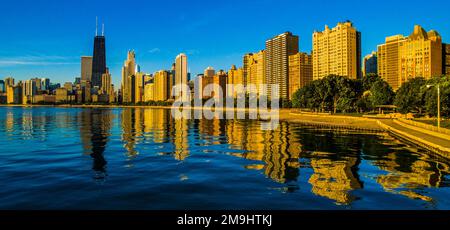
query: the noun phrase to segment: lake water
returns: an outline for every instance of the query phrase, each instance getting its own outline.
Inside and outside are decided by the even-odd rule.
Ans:
[[[126,209],[150,210],[159,209],[273,209],[277,210],[346,209],[450,209],[450,161],[433,155],[425,150],[401,142],[386,134],[342,132],[304,127],[298,124],[282,123],[277,131],[261,131],[258,121],[220,120],[172,120],[169,110],[151,109],[130,109],[32,108],[0,107],[0,209]]]

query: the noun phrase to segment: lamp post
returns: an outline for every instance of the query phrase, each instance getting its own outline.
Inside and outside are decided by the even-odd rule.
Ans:
[[[441,85],[437,84],[437,104],[438,116],[437,121],[438,119],[438,128],[440,131],[441,125],[441,113],[440,96],[440,86]],[[433,87],[433,85],[427,85],[428,88]]]

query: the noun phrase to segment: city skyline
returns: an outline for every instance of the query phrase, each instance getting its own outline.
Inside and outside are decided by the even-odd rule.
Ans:
[[[322,3],[302,3],[287,1],[292,7],[277,5],[272,1],[244,2],[233,18],[223,19],[217,16],[233,7],[233,3],[207,3],[200,0],[190,4],[182,3],[178,6],[173,6],[173,13],[165,16],[168,21],[147,19],[141,16],[131,19],[130,23],[124,23],[125,19],[119,22],[114,15],[115,2],[106,4],[105,9],[97,12],[102,2],[95,3],[92,9],[87,10],[79,16],[72,15],[74,11],[70,11],[68,15],[50,15],[51,9],[71,7],[80,8],[83,3],[62,3],[51,7],[48,2],[40,3],[43,9],[41,13],[35,15],[36,20],[17,19],[17,5],[12,6],[11,10],[0,17],[0,23],[8,33],[0,39],[0,77],[12,76],[17,80],[25,80],[36,77],[47,77],[58,83],[72,82],[75,77],[80,77],[80,57],[92,55],[92,40],[95,34],[95,17],[99,16],[99,22],[105,22],[106,46],[108,50],[108,58],[107,65],[110,69],[114,85],[120,85],[123,58],[128,50],[136,50],[136,60],[146,73],[153,73],[163,69],[170,69],[174,57],[184,51],[190,59],[189,68],[193,77],[202,72],[208,65],[218,70],[222,69],[227,70],[234,64],[241,68],[243,55],[264,49],[264,42],[275,35],[290,31],[300,37],[300,51],[310,53],[312,44],[312,32],[323,30],[325,25],[332,27],[338,22],[351,20],[362,34],[362,57],[377,49],[377,45],[384,43],[385,37],[400,34],[409,34],[412,27],[416,24],[439,31],[445,43],[449,33],[444,22],[450,17],[439,9],[449,3],[441,3],[441,7],[423,6],[419,15],[406,10],[414,6],[413,2],[404,7],[405,11],[401,16],[396,14],[386,17],[368,14],[362,8],[377,10],[383,2],[345,9],[335,3],[327,3],[334,11],[327,10],[311,12],[303,11],[294,15],[288,12],[303,9],[303,6],[316,7]],[[273,21],[261,20],[250,26],[239,26],[239,21],[249,17],[245,11],[273,5],[274,14]],[[184,12],[182,7],[187,7],[185,11],[212,9],[201,16]],[[24,36],[24,33],[36,34],[36,28],[42,31],[35,36]],[[149,7],[148,3],[140,3],[141,8]],[[60,16],[56,22],[49,20],[56,16]],[[263,16],[261,12],[255,12],[255,16]],[[161,2],[154,5],[163,7]],[[227,33],[231,27],[233,33]],[[328,17],[319,17],[326,14]],[[136,30],[130,34],[131,29]],[[181,34],[183,39],[178,39]],[[46,23],[44,27],[41,23]]]

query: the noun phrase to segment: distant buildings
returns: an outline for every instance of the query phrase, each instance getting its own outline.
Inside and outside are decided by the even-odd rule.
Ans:
[[[272,88],[272,84],[276,84],[279,85],[279,97],[287,99],[289,94],[289,56],[295,54],[299,52],[299,37],[294,35],[290,32],[286,32],[266,41],[265,58],[265,69],[267,89],[267,95],[271,96]]]
[[[288,93],[289,91],[288,99],[292,101],[294,93],[311,82],[313,79],[313,72],[312,57],[306,53],[297,53],[289,56],[289,84]]]
[[[91,56],[85,56],[81,57],[81,80],[88,81],[92,81],[92,77],[93,57]]]
[[[187,57],[186,55],[182,53],[177,56],[175,62],[175,85],[181,87],[179,86],[183,87],[188,85],[188,68]],[[178,96],[181,96],[183,101],[185,101],[188,99],[189,95],[185,93],[183,88],[179,90],[181,90],[181,94]]]
[[[416,77],[423,77],[427,79],[444,74],[450,74],[450,45],[443,43],[440,34],[434,30],[427,32],[417,24],[409,37],[398,35],[387,37],[384,44],[378,46],[376,51],[361,59],[361,34],[353,25],[351,21],[339,23],[333,28],[325,27],[324,31],[313,33],[312,54],[301,52],[299,48],[299,37],[288,31],[265,41],[265,49],[258,52],[245,54],[242,61],[242,67],[232,66],[227,72],[209,67],[194,80],[190,79],[187,55],[182,53],[177,56],[170,70],[161,70],[151,74],[143,73],[136,63],[136,53],[130,50],[122,68],[122,79],[120,89],[115,93],[112,76],[106,64],[106,52],[104,30],[101,35],[95,34],[93,56],[82,56],[80,74],[73,82],[67,82],[62,86],[58,84],[52,84],[48,78],[34,78],[16,83],[13,77],[0,80],[0,103],[11,103],[22,104],[46,102],[107,103],[115,102],[132,103],[141,103],[153,101],[173,101],[172,89],[176,85],[198,90],[194,95],[200,95],[201,99],[217,98],[221,87],[224,99],[227,93],[236,98],[240,92],[227,92],[227,85],[241,85],[246,87],[246,94],[266,95],[270,97],[273,90],[271,85],[279,85],[279,98],[292,100],[295,92],[313,81],[331,75],[345,76],[351,79],[358,79],[363,75],[378,74],[396,90],[404,83]],[[210,95],[203,96],[206,86],[215,84]],[[181,92],[181,96],[184,101],[188,100],[189,93]],[[198,88],[194,88],[194,82],[198,83]]]
[[[134,93],[135,85],[135,74],[136,69],[135,52],[133,51],[129,51],[127,55],[127,59],[124,63],[124,65],[122,68],[122,88],[123,102],[128,103],[130,103],[134,101],[134,97],[135,91]]]
[[[363,76],[366,76],[370,74],[377,74],[378,72],[377,58],[377,54],[376,52],[372,52],[372,53],[364,57],[363,62],[363,69],[362,67],[363,72]]]
[[[327,25],[324,31],[320,32],[313,32],[313,79],[317,80],[332,74],[341,76],[345,76],[355,80],[361,76],[361,33],[357,31],[351,22],[346,22],[342,23],[338,23],[337,26],[331,29]]]
[[[253,86],[255,88],[249,88],[250,92],[253,89],[255,94],[260,95],[267,95],[267,92],[263,92],[263,90],[261,87],[264,83],[265,85],[267,80],[266,77],[266,73],[265,69],[266,67],[265,63],[266,59],[264,50],[256,53],[252,53],[246,54],[243,58],[243,67],[244,79],[247,87]]]
[[[442,47],[443,55],[442,53],[443,57],[442,59],[443,61],[442,67],[443,67],[442,73],[446,75],[450,75],[450,44],[447,44],[443,43],[443,49]]]
[[[100,89],[102,85],[101,84],[101,79],[103,74],[106,73],[106,53],[105,40],[104,31],[102,31],[102,35],[100,36],[96,34],[95,38],[94,39],[94,45],[92,63],[92,74],[91,79],[93,89],[95,87],[96,87]],[[84,76],[87,77],[89,76]]]
[[[394,90],[397,90],[402,84],[415,77],[422,77],[429,79],[432,77],[441,75],[443,70],[443,62],[442,39],[438,32],[433,30],[426,32],[421,26],[416,25],[413,32],[408,38],[401,35],[387,37],[385,44],[378,45],[378,74],[391,85]]]

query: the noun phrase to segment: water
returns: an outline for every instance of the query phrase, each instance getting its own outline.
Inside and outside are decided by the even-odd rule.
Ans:
[[[0,209],[139,209],[218,209],[222,210],[249,209],[302,210],[321,209],[450,209],[449,161],[432,155],[426,151],[401,142],[385,134],[371,134],[313,129],[294,124],[282,123],[278,131],[261,131],[258,121],[195,120],[173,121],[168,110],[150,109],[76,109],[54,108],[22,108],[0,107]]]

